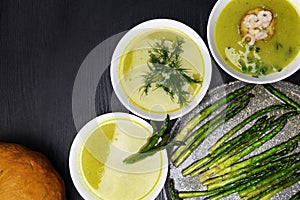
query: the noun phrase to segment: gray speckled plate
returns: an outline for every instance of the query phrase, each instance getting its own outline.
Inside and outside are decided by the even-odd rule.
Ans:
[[[223,125],[222,125],[214,131],[182,165],[177,168],[170,164],[170,175],[175,181],[175,186],[179,191],[200,190],[205,190],[205,187],[200,184],[197,176],[193,177],[183,177],[180,171],[193,162],[207,155],[209,148],[224,134],[229,130],[248,116],[261,109],[268,106],[282,103],[279,99],[273,96],[268,92],[264,88],[262,85],[257,85],[251,91],[255,96],[244,110]],[[245,85],[245,83],[238,81],[237,81],[220,86],[210,91],[202,101],[201,104],[188,114],[177,120],[172,130],[172,134],[176,134],[181,128],[201,110],[217,100],[223,97],[227,94]],[[252,156],[282,142],[287,140],[300,132],[300,115],[299,115],[290,119],[284,129],[271,140],[266,143],[258,149],[247,156]],[[283,81],[272,84],[272,85],[279,90],[287,95],[287,96],[300,104],[300,86]],[[300,184],[299,182],[272,197],[272,199],[288,199],[295,193],[300,190]],[[240,199],[237,194],[234,194],[222,199],[229,199],[231,200]],[[276,111],[269,114],[272,115],[277,114],[280,115],[285,111]],[[252,125],[251,123],[236,134],[238,134]],[[196,129],[201,126],[203,123],[194,128]],[[192,199],[204,199],[199,197],[198,197]],[[300,149],[298,145],[297,152]],[[166,195],[166,190],[164,192]]]

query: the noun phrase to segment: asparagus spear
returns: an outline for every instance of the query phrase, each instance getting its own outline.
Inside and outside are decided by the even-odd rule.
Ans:
[[[300,200],[300,191],[297,192],[297,193],[292,196],[289,200]],[[299,181],[299,180],[298,179],[298,181]]]
[[[260,185],[261,183],[266,184],[267,184],[275,180],[275,176],[279,174],[277,173],[274,174],[274,173],[271,172],[265,176],[258,177],[254,177],[251,179],[247,181],[247,179],[244,183],[240,184],[236,187],[234,187],[228,190],[222,191],[221,191],[218,193],[213,195],[206,198],[204,199],[207,200],[217,200],[221,198],[237,192],[239,192],[248,188]],[[287,172],[288,176],[289,175],[291,174]],[[284,171],[283,173],[285,173]],[[179,194],[180,196],[180,193]]]
[[[242,97],[233,102],[224,109],[226,110],[224,110],[213,118],[200,127],[197,131],[188,137],[185,141],[185,145],[183,145],[177,148],[174,152],[171,158],[171,159],[174,163],[175,166],[178,166],[176,165],[176,161],[180,156],[180,155],[188,146],[192,144],[194,140],[198,138],[201,134],[205,134],[205,132],[211,132],[226,121],[227,120],[226,115],[237,107],[242,102],[247,100],[248,101],[250,97],[254,97],[253,96],[249,94],[250,95],[245,95]]]
[[[241,150],[252,144],[252,143],[257,141],[263,135],[274,127],[274,124],[278,124],[282,122],[281,121],[285,120],[298,114],[297,112],[290,112],[284,114],[274,121],[273,122],[273,117],[272,117],[265,122],[262,127],[255,127],[260,125],[260,123],[257,123],[256,126],[254,126],[252,130],[250,129],[248,133],[246,131],[246,135],[242,138],[241,137],[241,141],[235,144],[230,148],[231,152],[226,153],[223,157],[213,164],[210,168],[214,167],[228,158],[232,155]],[[256,130],[256,134],[255,132]]]
[[[222,163],[219,164],[213,168],[210,169],[203,173],[199,176],[200,180],[200,182],[203,182],[216,174],[223,169],[224,169],[230,166],[234,163],[242,158],[259,147],[272,138],[281,131],[284,127],[287,121],[288,120],[282,120],[278,125],[277,127],[276,127],[269,133],[264,136],[258,141],[254,143],[250,146],[246,148],[237,154],[228,159]]]
[[[187,198],[203,196],[212,195],[205,199],[218,199],[226,196],[230,194],[244,190],[263,181],[266,182],[265,179],[271,177],[276,176],[276,177],[280,176],[277,174],[287,174],[287,172],[285,173],[281,170],[269,170],[261,175],[247,177],[241,180],[238,180],[234,182],[221,187],[209,190],[210,189],[203,191],[184,191],[178,192],[174,187],[172,193],[176,194],[177,198]],[[299,166],[293,165],[289,168],[290,171],[299,168]],[[273,181],[271,180],[269,179],[269,181]],[[277,178],[272,178],[275,179]]]
[[[239,96],[244,94],[251,90],[254,86],[255,85],[250,84],[238,89],[235,91],[231,93],[230,93],[216,102],[209,106],[203,110],[197,115],[186,125],[180,131],[176,136],[175,139],[177,141],[183,141],[191,130],[198,124],[209,116],[211,113],[225,104],[231,101]],[[174,161],[174,159],[171,160]]]
[[[146,158],[146,157],[154,155],[157,152],[165,149],[171,146],[180,145],[180,143],[175,141],[168,144],[167,144],[170,134],[166,133],[167,127],[168,129],[169,119],[170,121],[169,116],[168,114],[160,130],[156,133],[149,137],[147,143],[142,147],[140,149],[137,153],[131,155],[124,159],[123,162],[127,164],[131,164],[139,161]],[[154,130],[156,129],[154,126]]]
[[[229,184],[215,189],[202,191],[190,191],[178,192],[177,190],[177,195],[181,198],[187,198],[203,196],[212,195],[204,199],[208,199],[213,200],[222,198],[233,193],[241,191],[251,186],[256,184],[265,179],[265,178],[277,173],[277,171],[269,170],[264,174],[257,176],[246,177],[246,178]]]
[[[292,107],[289,105],[285,105],[279,104],[281,105],[274,105],[260,110],[253,114],[237,125],[224,135],[210,148],[209,152],[211,153],[215,151],[218,148],[227,140],[237,132],[249,123],[255,119],[265,114],[275,110],[284,109],[289,109]]]
[[[203,141],[208,135],[220,125],[221,124],[217,123],[212,126],[210,126],[208,130],[203,133],[189,146],[185,149],[175,161],[173,165],[178,166],[185,161],[186,158],[191,155],[191,154]],[[245,95],[243,98],[242,96],[243,101],[241,101],[239,106],[237,106],[230,112],[225,116],[225,121],[227,121],[233,117],[237,114],[247,106],[249,102],[249,96],[247,99]]]
[[[269,189],[261,194],[258,195],[257,198],[251,198],[252,200],[254,199],[267,200],[269,199],[277,193],[294,184],[299,181],[300,181],[300,176],[299,172],[288,179],[283,183],[279,183],[274,187],[269,188]],[[299,194],[298,197],[294,197],[299,200],[300,198]]]
[[[182,198],[188,198],[192,197],[203,196],[211,194],[213,194],[217,191],[186,191],[180,192],[177,190],[175,188],[174,180],[168,177],[167,179],[166,186],[167,190],[168,188],[169,193],[167,193],[169,197],[170,195],[171,197],[171,199],[174,200],[182,200]]]
[[[285,157],[276,161],[268,163],[264,165],[257,167],[253,168],[252,166],[246,167],[247,171],[243,173],[237,175],[225,176],[227,175],[220,176],[220,180],[211,184],[207,185],[207,189],[209,190],[221,187],[230,183],[255,175],[268,170],[277,170],[286,167],[290,166],[294,161],[295,160],[299,159],[300,154],[298,153],[287,157]]]
[[[249,138],[249,134],[251,136],[251,133],[254,133],[256,135],[258,134],[254,132],[257,132],[258,128],[262,126],[265,122],[265,116],[262,120],[258,120],[251,128],[247,130],[242,134],[240,134],[244,137],[240,137],[238,138],[243,139],[238,143],[234,143],[230,140],[229,143],[232,144],[222,151],[224,152],[218,152],[218,154],[212,154],[205,157],[210,158],[209,162],[208,162],[203,165],[202,164],[204,159],[202,159],[193,163],[181,172],[185,176],[189,174],[193,176],[212,166],[213,165],[218,162],[223,161],[242,148],[243,148],[243,145],[240,145],[245,142],[249,143],[251,142],[251,138]],[[238,144],[238,147],[234,148],[237,144]],[[254,139],[257,137],[252,137]]]
[[[216,192],[215,190],[211,191],[205,190],[203,191],[186,191],[178,192],[178,196],[181,198],[189,198],[194,197],[205,196],[213,194],[217,193]]]
[[[273,128],[274,125],[269,122],[273,122],[275,124],[279,122],[284,119],[281,118],[275,121],[276,122],[273,121],[274,117],[272,117],[267,120],[261,119],[254,124],[254,126],[247,130],[242,136],[238,141],[235,139],[227,142],[232,144],[229,146],[227,151],[219,152],[220,151],[216,151],[212,154],[214,155],[218,153],[221,157],[209,167],[211,168],[218,164],[222,162],[233,155],[237,152],[245,148],[252,143],[259,139],[262,135],[266,133]]]
[[[270,162],[268,160],[265,162],[259,162],[258,164],[254,165],[249,165],[241,169],[216,177],[209,179],[204,182],[203,181],[203,185],[207,185],[208,188],[214,188],[216,184],[217,185],[220,186],[225,185],[234,181],[238,180],[242,178],[247,174],[254,174],[268,169],[273,168],[279,167],[290,163],[296,159],[298,159],[300,155],[300,153],[296,153],[286,157],[281,158],[277,160]],[[285,152],[283,153],[285,154],[291,152],[289,151]],[[290,150],[294,150],[294,148]]]
[[[224,169],[219,172],[218,171],[218,175],[223,175],[230,172],[235,171],[239,169],[243,168],[248,165],[254,164],[269,158],[277,157],[277,155],[281,155],[281,152],[289,151],[295,147],[300,139],[300,134],[297,135],[285,142],[273,147],[273,148],[270,149],[265,151],[262,153],[247,159],[243,161],[231,166]]]
[[[283,179],[292,175],[297,172],[300,168],[300,161],[296,162],[291,166],[285,169],[283,169],[275,173],[270,175],[256,184],[241,191],[239,193],[240,196],[243,197],[248,196],[246,195],[258,189],[260,189],[259,188],[272,183],[276,183],[276,181],[280,183]]]
[[[300,105],[291,99],[286,96],[286,95],[279,91],[275,89],[272,85],[268,84],[264,85],[264,86],[270,93],[274,95],[278,98],[280,99],[287,104],[291,105],[292,106],[300,113]]]
[[[167,144],[163,145],[161,145],[157,146],[146,152],[141,153],[139,152],[131,155],[124,159],[123,162],[127,164],[132,164],[144,159],[147,157],[151,156],[160,151],[168,148],[174,146],[178,146],[182,144],[182,142],[177,141],[173,141]]]
[[[273,122],[274,117],[271,117],[267,120],[263,117],[257,120],[254,125],[243,133],[224,144],[226,147],[225,149],[221,147],[216,150],[212,155],[208,155],[206,159],[211,158],[207,163],[201,166],[204,159],[201,159],[200,162],[196,161],[181,172],[185,176],[189,174],[193,176],[200,173],[208,168],[211,168],[226,160],[237,152],[245,148],[253,142],[255,141],[262,135],[268,131],[272,128],[273,124],[277,124],[281,121],[293,116],[297,115],[297,112],[290,112],[281,116]]]
[[[286,177],[282,177],[277,179],[270,183],[258,188],[252,192],[251,192],[242,198],[244,200],[257,199],[268,199],[277,193],[286,188],[292,185],[297,182],[300,178],[299,174],[295,173],[297,174],[293,174],[290,176]]]
[[[264,175],[258,177],[254,176],[251,178],[247,180],[247,179],[243,182],[235,187],[228,190],[222,191],[209,197],[205,199],[207,200],[216,200],[236,192],[239,192],[247,190],[249,188],[254,188],[271,183],[275,180],[280,177],[284,177],[286,175],[290,175],[294,173],[295,173],[296,170],[299,169],[299,162],[289,167],[289,168],[277,171],[273,171],[271,170]]]
[[[163,137],[166,132],[166,130],[168,127],[168,126],[170,119],[168,114],[161,128],[157,133],[152,135],[148,140],[148,141],[145,146],[141,147],[143,148],[139,150],[140,153],[144,153],[147,152],[153,148],[157,143],[159,139]]]
[[[224,193],[228,191],[232,191],[232,193],[239,191],[234,189],[238,188],[241,190],[245,188],[243,185],[247,185],[248,187],[250,184],[254,184],[261,180],[257,178],[250,177],[243,180],[234,182],[223,187],[217,188],[212,190],[196,191],[184,191],[178,192],[178,196],[182,198],[187,198],[203,196],[211,195],[219,193]],[[271,172],[267,173],[270,174]],[[243,187],[240,187],[241,186]]]
[[[275,172],[270,171],[265,174],[266,175],[255,177],[253,177],[247,178],[241,181],[237,181],[237,183],[235,187],[230,187],[232,188],[226,189],[224,190],[220,188],[214,190],[219,190],[219,192],[213,195],[206,198],[204,199],[207,200],[217,200],[221,198],[229,195],[240,191],[245,189],[255,184],[256,184],[262,180],[266,177],[273,174]],[[225,186],[221,188],[225,188],[228,186]]]
[[[212,159],[222,154],[226,154],[231,146],[235,145],[236,144],[250,132],[250,130],[248,130],[228,142],[219,148],[214,152],[211,154],[209,154],[197,161],[193,163],[185,169],[183,171],[183,175],[187,175],[191,173],[193,170],[201,166],[203,166],[203,169],[205,169],[204,164],[209,164],[209,160],[211,162]],[[251,129],[256,132],[256,128],[261,127],[263,127],[263,124],[265,124],[266,118],[266,116],[264,116],[255,122],[255,123]],[[254,127],[255,125],[255,129]],[[199,171],[201,171],[200,169]]]
[[[203,182],[202,185],[206,186],[222,182],[224,180],[230,179],[230,178],[238,176],[241,174],[249,172],[250,169],[251,171],[251,167],[244,167],[244,168],[228,173],[221,176],[219,176],[213,177]]]
[[[268,127],[275,117],[273,116],[268,119],[266,118],[268,117],[264,116],[262,117],[257,119],[252,128],[251,128],[234,138],[226,142],[221,146],[218,148],[213,152],[210,154],[213,156],[219,155],[230,148],[231,147],[240,143],[240,142],[243,138],[248,137],[254,132],[259,131],[257,130],[262,130],[266,127]]]

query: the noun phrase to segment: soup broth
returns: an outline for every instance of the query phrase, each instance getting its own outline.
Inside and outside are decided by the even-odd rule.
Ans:
[[[88,188],[94,193],[97,198],[101,199],[120,200],[144,199],[154,188],[158,182],[162,172],[162,154],[160,153],[156,154],[152,157],[133,164],[124,164],[123,161],[127,156],[137,152],[142,145],[146,143],[146,139],[151,133],[139,123],[125,119],[112,119],[104,122],[99,125],[86,140],[82,148],[81,157],[81,163],[80,163],[83,176]]]
[[[183,41],[182,46],[183,53],[182,51],[180,58],[181,63],[180,67],[184,68],[186,73],[191,77],[200,80],[204,75],[204,63],[201,52],[197,45],[185,34],[174,29],[161,27],[157,29],[152,29],[146,30],[138,34],[126,47],[120,60],[119,67],[119,77],[120,83],[124,92],[132,104],[145,111],[150,111],[154,113],[172,113],[182,108],[177,97],[178,93],[173,93],[173,100],[163,87],[155,88],[155,84],[152,84],[147,94],[143,90],[143,86],[145,83],[145,74],[150,73],[149,62],[150,57],[149,52],[153,50],[156,43],[163,41],[176,41],[178,40]],[[192,83],[187,85],[183,85],[180,89],[187,94],[187,102],[192,101],[199,92],[202,84]],[[160,75],[165,76],[165,80],[170,79],[169,74],[159,71],[158,72]]]
[[[231,0],[221,13],[217,21],[215,28],[215,36],[216,46],[223,59],[232,67],[236,70],[256,76],[265,75],[279,71],[293,61],[299,52],[300,46],[300,37],[298,36],[300,32],[300,20],[299,13],[293,5],[286,0]],[[248,11],[256,8],[260,8],[271,12],[275,20],[273,24],[274,28],[274,33],[271,38],[266,41],[261,40],[257,41],[252,46],[244,43],[239,28],[243,18]]]

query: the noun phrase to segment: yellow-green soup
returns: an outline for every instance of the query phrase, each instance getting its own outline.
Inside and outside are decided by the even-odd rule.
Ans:
[[[80,164],[84,180],[89,188],[97,198],[105,200],[130,200],[143,199],[148,196],[157,184],[161,176],[162,170],[162,154],[159,153],[149,158],[133,164],[124,164],[123,161],[127,156],[137,152],[140,147],[146,142],[146,138],[151,134],[147,128],[136,122],[126,119],[121,119],[110,119],[98,125],[98,126],[85,141],[81,153],[81,160]]]
[[[180,55],[181,62],[181,66],[190,77],[201,79],[204,75],[204,61],[200,50],[196,43],[185,34],[179,31],[169,28],[162,27],[158,28],[146,30],[138,34],[128,44],[123,52],[123,54],[120,59],[119,66],[119,72],[118,76],[120,81],[121,86],[125,94],[131,102],[133,104],[143,110],[158,114],[167,113],[171,113],[179,110],[183,107],[178,103],[177,94],[179,93],[174,92],[174,100],[161,88],[155,89],[155,84],[150,88],[148,94],[143,93],[142,86],[145,84],[143,76],[150,71],[148,66],[149,62],[149,50],[153,50],[153,46],[156,42],[160,42],[162,40],[175,41],[179,39],[184,41],[182,47],[183,51]],[[187,102],[192,101],[199,92],[202,85],[193,83],[187,86],[183,86],[179,89],[189,93],[187,100]],[[168,74],[161,74],[167,77],[168,79]]]
[[[222,11],[217,20],[215,28],[215,38],[217,50],[225,61],[235,70],[250,74],[254,76],[265,75],[280,71],[295,59],[299,52],[300,46],[300,37],[298,36],[300,32],[300,18],[299,11],[287,0],[231,0]],[[269,41],[256,41],[254,45],[250,49],[253,53],[249,53],[249,61],[247,57],[245,61],[237,63],[239,64],[234,64],[225,52],[225,48],[230,48],[244,53],[247,50],[238,43],[242,41],[242,37],[239,33],[239,27],[241,19],[244,17],[246,12],[257,7],[264,7],[271,10],[275,18],[275,32]],[[258,63],[254,61],[253,52],[259,55],[262,60]],[[245,67],[245,62],[254,63],[251,67]]]

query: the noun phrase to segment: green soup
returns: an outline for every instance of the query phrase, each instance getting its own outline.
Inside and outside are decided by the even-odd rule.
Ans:
[[[137,152],[140,147],[146,142],[146,138],[151,134],[147,128],[136,122],[126,119],[121,119],[110,119],[98,125],[84,143],[80,156],[81,160],[80,164],[83,176],[84,179],[88,187],[95,195],[98,199],[121,200],[119,199],[126,200],[143,199],[148,196],[157,184],[162,174],[162,153],[156,154],[150,158],[134,164],[127,165],[122,162],[127,156]]]
[[[216,47],[220,54],[227,63],[229,65],[236,70],[255,76],[265,75],[279,71],[293,61],[299,52],[300,46],[300,37],[298,36],[300,32],[300,20],[299,13],[288,0],[231,0],[221,13],[218,18],[215,28],[215,35]],[[239,26],[242,19],[248,11],[258,7],[264,7],[271,10],[275,18],[275,32],[269,41],[256,41],[254,45],[246,47],[241,45],[242,37],[239,32]],[[231,53],[225,53],[228,49],[237,54],[245,54],[243,60],[235,60],[238,62],[234,62],[234,58],[230,58]],[[256,59],[255,55],[259,55],[259,59]]]

